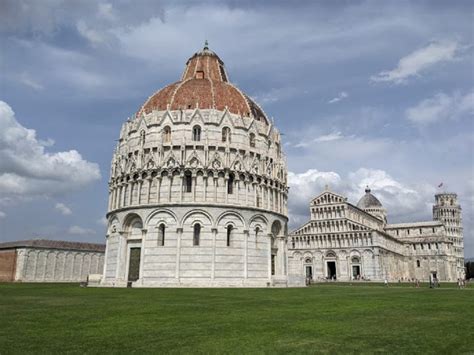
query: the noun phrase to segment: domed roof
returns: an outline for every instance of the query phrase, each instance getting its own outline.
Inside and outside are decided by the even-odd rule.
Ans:
[[[138,113],[148,113],[154,110],[169,110],[192,109],[196,108],[205,109],[215,109],[223,111],[226,107],[231,113],[242,115],[244,117],[252,117],[260,121],[268,123],[268,119],[262,109],[249,97],[236,87],[230,83],[223,62],[214,52],[209,49],[206,41],[204,49],[196,53],[186,62],[186,66],[180,81],[173,83],[154,93],[143,105],[140,109]]]
[[[383,207],[380,201],[372,194],[371,195],[371,191],[369,187],[368,186],[365,190],[365,195],[361,198],[357,204],[357,207],[361,209],[379,208]]]

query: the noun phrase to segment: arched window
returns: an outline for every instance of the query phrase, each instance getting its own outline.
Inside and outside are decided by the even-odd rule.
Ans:
[[[185,181],[184,192],[185,192],[189,193],[192,192],[192,176],[191,172],[187,171],[185,174]]]
[[[229,246],[230,246],[231,238],[233,227],[232,225],[228,225],[227,228],[227,234],[226,245]]]
[[[254,133],[250,133],[249,137],[249,141],[250,147],[255,147],[256,143],[255,142],[255,135]]]
[[[193,231],[193,246],[199,246],[200,242],[200,239],[201,225],[198,223],[197,222],[194,226]]]
[[[313,263],[312,262],[311,258],[306,258],[305,261],[305,263],[309,264]]]
[[[228,180],[227,189],[227,193],[229,194],[233,194],[233,189],[234,181],[235,179],[233,174],[230,174]]]
[[[231,132],[229,127],[224,127],[222,130],[222,142],[231,142]]]
[[[260,229],[261,228],[257,227],[255,229],[255,238],[257,239],[259,235]]]
[[[420,266],[420,260],[417,260],[416,262],[418,269]]]
[[[165,242],[165,226],[163,223],[159,225],[158,232],[158,245],[160,246],[164,246]]]
[[[196,125],[196,126],[193,127],[192,136],[192,140],[195,141],[200,141],[201,139],[201,127]]]
[[[352,259],[352,263],[359,263],[360,261],[358,257],[353,257]]]
[[[171,142],[171,128],[169,126],[165,126],[163,130],[163,136],[162,138],[164,143],[168,143]]]

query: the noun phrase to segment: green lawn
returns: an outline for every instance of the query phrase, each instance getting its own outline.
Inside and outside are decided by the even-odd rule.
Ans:
[[[178,353],[365,353],[385,352],[403,354],[410,353],[474,353],[474,290],[449,288],[432,289],[426,288],[369,286],[359,285],[355,287],[326,284],[297,289],[111,289],[81,288],[75,285],[39,284],[0,284],[0,353],[102,353],[106,352],[125,353],[131,352]]]

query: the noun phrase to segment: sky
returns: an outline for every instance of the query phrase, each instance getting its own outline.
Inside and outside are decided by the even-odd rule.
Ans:
[[[435,192],[456,191],[462,206],[466,257],[474,257],[474,17],[474,3],[467,1],[201,1],[130,1],[0,0],[0,241],[36,238],[105,242],[105,219],[110,162],[122,123],[135,112],[149,96],[164,86],[179,79],[187,59],[202,47],[205,39],[225,63],[230,80],[259,103],[282,133],[288,163],[290,192],[289,202],[290,228],[295,228],[309,219],[309,201],[327,186],[356,204],[367,184],[387,209],[390,223],[431,220]]]

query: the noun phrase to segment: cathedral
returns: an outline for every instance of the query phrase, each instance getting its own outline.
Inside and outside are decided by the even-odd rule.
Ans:
[[[289,274],[299,275],[303,273],[307,279],[312,281],[333,280],[349,281],[354,280],[380,281],[384,280],[393,281],[423,280],[454,281],[464,277],[463,237],[461,219],[461,208],[457,201],[457,195],[453,193],[441,193],[436,195],[432,221],[387,224],[387,212],[368,187],[356,206],[350,203],[344,197],[327,189],[310,202],[310,221],[291,233],[288,238],[288,252]]]
[[[97,285],[119,287],[281,287],[304,285],[305,279],[370,280],[437,277],[441,280],[454,280],[461,275],[463,250],[460,208],[454,194],[437,194],[434,209],[434,221],[393,225],[387,224],[386,211],[368,189],[357,206],[350,204],[343,196],[327,191],[311,201],[311,221],[295,231],[288,234],[288,207],[287,167],[279,131],[258,104],[231,82],[223,62],[206,44],[203,49],[189,58],[180,79],[153,93],[130,119],[123,124],[112,161],[109,184],[108,223],[103,275],[95,277]]]

